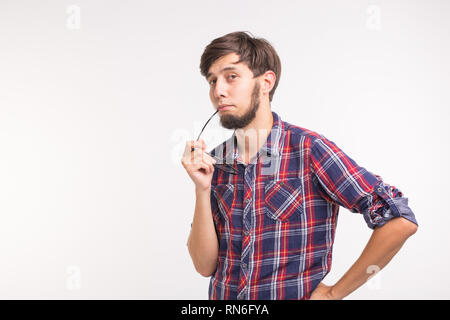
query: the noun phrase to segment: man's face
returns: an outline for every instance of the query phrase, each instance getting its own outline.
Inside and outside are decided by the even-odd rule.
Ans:
[[[215,61],[211,66],[207,76],[207,80],[210,86],[210,98],[215,108],[219,109],[220,121],[223,127],[229,129],[237,129],[246,127],[255,118],[260,102],[260,86],[256,79],[254,79],[252,71],[243,63],[233,64],[239,60],[239,54],[231,53]],[[225,105],[230,105],[227,107],[222,107]]]

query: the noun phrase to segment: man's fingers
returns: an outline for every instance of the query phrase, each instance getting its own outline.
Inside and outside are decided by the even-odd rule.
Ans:
[[[193,147],[202,149],[202,142],[200,141],[190,140],[192,141],[187,141],[185,147],[184,155],[187,156],[191,151]]]
[[[199,139],[200,143],[201,141],[201,146],[202,150],[205,150],[206,149],[206,145],[204,140],[203,139]]]
[[[199,160],[199,156],[201,160],[201,151],[200,153],[197,151],[201,150],[198,142],[192,140],[186,143],[184,154],[183,156],[187,161],[194,162],[201,161]],[[192,151],[192,148],[194,148],[194,151]]]
[[[207,172],[205,173],[211,173],[214,169],[213,163],[206,159],[201,160],[196,162],[190,161],[186,161],[186,159],[182,159],[182,163],[185,168],[189,171],[194,172],[203,169]]]
[[[205,151],[206,145],[204,141],[201,139],[198,141],[193,140],[186,142],[185,151],[183,157],[183,164],[199,164],[204,163],[208,168],[204,167],[205,171],[206,169],[210,172],[213,165],[217,163],[217,161]],[[193,147],[195,151],[191,151]],[[193,170],[197,170],[200,168],[196,168]]]
[[[192,162],[197,163],[203,161],[208,164],[215,164],[217,161],[207,153],[202,150],[203,149],[197,148],[191,154],[190,160],[191,158]]]
[[[208,154],[204,152],[203,155],[203,161],[207,163],[208,165],[212,165],[216,163],[217,161]]]
[[[203,156],[203,152],[200,148],[196,147],[194,151],[191,154],[191,158],[194,163],[198,163],[202,162],[204,157]]]
[[[199,165],[199,169],[204,169],[207,175],[208,174],[212,172],[212,167],[211,169],[210,165],[207,164],[203,162],[200,164]]]
[[[210,162],[214,164],[217,162],[216,159],[215,159],[210,155],[206,152],[204,152],[203,157],[204,159],[208,159],[209,161]]]

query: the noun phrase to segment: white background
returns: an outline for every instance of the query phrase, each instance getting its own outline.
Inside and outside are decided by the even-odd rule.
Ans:
[[[247,31],[272,43],[282,60],[282,76],[271,107],[285,121],[321,133],[334,142],[359,164],[401,190],[408,198],[420,227],[384,270],[345,299],[450,299],[450,279],[446,273],[450,268],[449,232],[450,214],[448,205],[449,157],[450,5],[449,1],[235,1],[24,1],[2,0],[0,4],[0,299],[207,299],[209,279],[195,273],[186,245],[194,208],[194,186],[180,163],[184,143],[198,135],[202,125],[214,111],[208,96],[208,85],[199,72],[200,57],[205,46],[215,38],[234,31]],[[323,281],[333,285],[358,258],[371,234],[362,216],[341,208],[339,216],[331,271]],[[203,133],[209,150],[230,136],[231,131],[221,128],[217,117]]]

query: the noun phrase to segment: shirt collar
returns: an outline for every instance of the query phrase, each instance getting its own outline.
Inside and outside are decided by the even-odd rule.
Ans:
[[[277,156],[281,155],[281,143],[284,131],[284,124],[280,117],[276,113],[272,111],[273,119],[273,123],[272,128],[264,144],[260,149],[257,155],[257,159],[264,155],[271,156]],[[224,152],[227,163],[234,162],[234,160],[238,160],[239,156],[237,145],[237,140],[235,130],[231,137],[218,147],[219,148],[223,148],[223,153]],[[221,156],[219,151],[216,147],[215,154]]]

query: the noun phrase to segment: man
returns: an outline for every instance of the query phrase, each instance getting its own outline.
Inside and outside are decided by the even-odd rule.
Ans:
[[[235,130],[231,138],[208,153],[204,141],[188,141],[181,162],[195,185],[196,197],[195,210],[188,243],[188,248],[196,270],[205,277],[210,277],[209,299],[342,299],[362,285],[373,274],[367,273],[368,267],[382,269],[400,249],[407,238],[416,232],[418,224],[401,191],[383,182],[380,176],[373,174],[357,164],[331,141],[317,133],[282,121],[280,116],[271,110],[271,102],[281,74],[281,62],[275,50],[266,40],[254,38],[243,32],[234,32],[214,40],[206,47],[201,59],[200,69],[210,86],[210,98],[215,109],[219,110],[222,127]],[[321,282],[330,270],[333,244],[339,206],[361,214],[373,233],[360,257],[335,285],[327,286]],[[226,164],[236,169],[235,173],[223,169]]]

